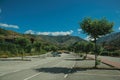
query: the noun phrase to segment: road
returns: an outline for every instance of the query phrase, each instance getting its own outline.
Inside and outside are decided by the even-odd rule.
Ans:
[[[69,58],[73,58],[76,56],[66,54],[62,54],[61,57],[49,57],[45,59],[40,59],[35,61],[31,60],[33,61],[22,61],[24,62],[19,61],[13,62],[15,61],[2,61],[5,63],[1,63],[1,68],[0,66],[1,71],[0,69],[2,75],[0,76],[0,80],[49,80],[64,79],[71,70],[75,63],[75,61],[69,61],[64,59]]]
[[[103,79],[104,80],[119,80],[120,78],[120,74],[119,70],[100,70],[92,69],[92,70],[88,68],[82,69],[74,69],[76,65],[77,66],[85,66],[93,65],[94,62],[90,60],[88,61],[84,60],[86,61],[79,59],[75,59],[79,57],[77,57],[71,54],[64,54],[64,53],[60,56],[62,57],[49,57],[42,59],[36,58],[32,58],[31,57],[32,61],[0,61],[0,80],[97,80],[95,79],[99,80]]]

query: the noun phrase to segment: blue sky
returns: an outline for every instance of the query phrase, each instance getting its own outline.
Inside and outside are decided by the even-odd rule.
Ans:
[[[16,31],[20,33],[42,34],[49,35],[64,35],[68,34],[76,36],[81,36],[79,37],[85,38],[86,36],[81,32],[79,33],[78,31],[79,27],[80,27],[78,23],[85,17],[88,16],[92,18],[98,18],[106,17],[109,21],[113,21],[115,23],[114,27],[114,31],[119,33],[120,29],[120,0],[0,0],[0,27],[4,27],[6,29],[12,30]]]

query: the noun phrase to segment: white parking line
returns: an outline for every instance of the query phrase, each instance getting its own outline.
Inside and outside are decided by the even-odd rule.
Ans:
[[[28,80],[40,74],[41,73],[36,73],[38,74],[35,74],[31,76],[24,79],[24,80]]]
[[[22,70],[15,70],[10,72],[4,73],[0,73],[0,76],[3,76],[4,75],[13,73],[21,71]]]
[[[67,78],[68,74],[67,74],[63,77],[66,78]]]
[[[35,67],[39,65],[33,65]]]
[[[72,66],[70,70],[69,70],[67,74],[64,75],[64,78],[67,78],[69,73],[71,72],[74,67],[75,67],[76,63],[73,65]]]
[[[22,70],[16,70],[12,72],[18,72]]]

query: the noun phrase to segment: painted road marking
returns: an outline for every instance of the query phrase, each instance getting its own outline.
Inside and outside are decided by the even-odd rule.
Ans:
[[[39,65],[33,65],[35,67]]]
[[[28,80],[39,75],[41,73],[36,73],[38,74],[35,74],[31,76],[24,79],[24,80]],[[52,61],[50,61],[48,62],[43,63],[46,64],[50,62]],[[56,64],[57,66],[60,62]],[[62,62],[62,61],[61,60],[61,62]],[[35,64],[35,66],[36,66],[36,65]],[[38,66],[38,65],[37,64],[37,66]],[[54,64],[54,66],[55,66],[55,65]]]
[[[64,78],[67,78],[68,76],[68,74],[65,74]]]
[[[21,71],[22,70],[14,70],[16,71],[12,71],[7,73],[0,73],[0,76],[3,76],[4,75],[13,73]]]
[[[36,73],[38,74],[35,74],[31,76],[24,79],[24,80],[28,80],[40,74],[41,73]]]
[[[71,72],[74,67],[75,67],[76,63],[75,63],[68,72],[68,73],[64,75],[64,78],[67,78],[69,73]]]
[[[22,70],[16,70],[12,72],[18,72]]]

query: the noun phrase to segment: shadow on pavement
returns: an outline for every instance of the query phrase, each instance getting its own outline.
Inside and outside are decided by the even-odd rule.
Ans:
[[[89,60],[94,60],[92,59],[81,59],[77,58],[79,59],[75,58],[77,59],[71,58],[67,58],[63,60],[74,61],[78,61]]]
[[[70,68],[62,67],[51,67],[49,68],[43,68],[35,69],[36,71],[41,72],[51,73],[56,74],[62,73],[66,74],[69,73],[73,73],[77,71]],[[82,71],[82,70],[81,69],[81,71]]]
[[[31,61],[31,59],[0,59],[0,61]]]
[[[83,59],[77,59],[71,58],[67,58],[63,60],[74,61],[83,61]]]
[[[35,69],[36,71],[41,72],[51,73],[56,74],[65,73],[63,74],[74,73],[78,71],[82,71],[93,70],[118,70],[120,69],[108,68],[97,68],[89,67],[91,68],[87,67],[89,68],[84,68],[76,67],[72,69],[71,68],[61,67],[49,67],[45,68],[41,68]]]

